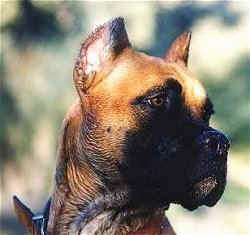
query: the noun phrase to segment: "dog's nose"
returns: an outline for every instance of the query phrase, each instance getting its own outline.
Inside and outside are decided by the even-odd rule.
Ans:
[[[213,130],[209,130],[202,133],[198,139],[198,141],[200,148],[205,149],[210,152],[217,157],[226,157],[229,149],[230,145],[229,141],[225,135],[218,131]]]

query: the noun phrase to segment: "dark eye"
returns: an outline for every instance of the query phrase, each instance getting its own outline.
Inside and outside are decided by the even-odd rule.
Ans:
[[[213,106],[210,100],[208,99],[207,98],[205,106],[203,110],[203,120],[208,123],[211,116],[212,114],[213,116],[214,112]]]
[[[203,120],[207,123],[208,123],[212,114],[214,114],[214,111],[210,111],[212,112],[204,112],[203,116]]]
[[[156,96],[156,97],[151,98],[147,100],[148,104],[152,107],[154,108],[158,108],[164,105],[165,101],[164,97],[160,96]]]

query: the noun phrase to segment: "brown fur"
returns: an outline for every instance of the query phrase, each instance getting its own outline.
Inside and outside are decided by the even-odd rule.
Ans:
[[[142,53],[135,52],[130,48],[125,48],[121,55],[117,56],[114,62],[105,61],[105,67],[104,64],[91,80],[92,85],[88,86],[86,98],[82,102],[78,101],[70,110],[65,119],[62,132],[63,138],[59,143],[65,147],[60,147],[57,175],[61,175],[61,169],[60,164],[67,165],[65,170],[67,175],[68,183],[61,179],[57,179],[56,191],[53,197],[50,222],[48,227],[49,231],[55,226],[58,233],[63,234],[64,227],[76,213],[78,209],[74,207],[75,204],[93,200],[105,187],[95,174],[89,168],[84,161],[79,163],[75,154],[80,154],[74,151],[82,151],[78,141],[81,122],[87,122],[84,120],[88,114],[98,122],[98,127],[109,136],[109,141],[101,140],[103,148],[107,151],[112,153],[112,159],[105,159],[109,164],[109,168],[113,167],[122,155],[120,151],[120,144],[126,132],[126,128],[139,128],[130,105],[129,105],[134,97],[141,95],[151,87],[161,86],[167,79],[173,77],[178,80],[183,87],[183,96],[185,99],[187,107],[191,108],[194,115],[199,118],[200,111],[206,97],[205,93],[198,97],[195,93],[195,87],[204,91],[201,84],[194,78],[183,64],[177,64],[181,59],[178,54],[176,59],[172,59],[176,56],[176,48],[173,55],[170,49],[166,60],[159,58],[152,57]],[[112,122],[111,134],[106,132]],[[62,180],[63,191],[59,189],[61,180]],[[189,39],[183,43],[189,46]],[[185,64],[187,61],[187,54],[185,54]],[[86,45],[81,48],[81,52],[85,49]],[[76,67],[79,77],[79,70],[84,71]],[[177,41],[173,46],[176,47]],[[171,63],[167,63],[170,59]],[[189,89],[192,85],[193,89]]]
[[[152,202],[148,203],[146,195],[144,205],[133,205],[134,195],[130,187],[129,178],[121,167],[128,167],[132,176],[138,168],[133,169],[127,162],[132,161],[139,156],[128,156],[127,154],[131,133],[141,133],[144,127],[143,121],[151,118],[147,112],[136,112],[133,104],[135,100],[154,88],[162,87],[169,81],[175,81],[182,88],[180,96],[183,113],[190,123],[198,123],[199,128],[207,128],[207,124],[204,124],[204,115],[207,99],[207,95],[202,85],[187,68],[189,46],[191,37],[191,33],[185,33],[178,37],[167,52],[165,58],[157,58],[132,50],[122,19],[118,18],[101,26],[93,33],[87,39],[82,45],[73,73],[75,84],[79,97],[69,110],[64,120],[59,142],[54,191],[52,197],[47,231],[49,235],[59,234],[64,235],[70,234],[121,235],[174,235],[174,232],[164,214],[165,204]],[[153,132],[145,132],[140,144],[142,146],[151,146]],[[181,203],[182,199],[172,198],[170,202]],[[202,188],[205,180],[195,186]],[[207,177],[208,184],[216,186]],[[149,188],[149,192],[159,189]],[[194,198],[198,207],[200,202]],[[184,118],[182,122],[188,122]],[[163,165],[159,160],[159,166]],[[149,175],[151,169],[147,169]],[[175,179],[171,179],[175,184]],[[206,195],[201,193],[201,197]]]

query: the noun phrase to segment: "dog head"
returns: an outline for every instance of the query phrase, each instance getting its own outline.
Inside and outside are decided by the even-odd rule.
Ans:
[[[226,180],[226,165],[229,142],[225,135],[209,126],[209,120],[213,112],[213,106],[204,88],[200,82],[189,70],[187,66],[189,46],[191,37],[191,33],[184,33],[174,41],[164,58],[153,57],[133,50],[129,41],[122,18],[116,18],[97,28],[82,45],[74,70],[74,82],[81,101],[83,115],[80,135],[84,153],[90,164],[110,190],[123,185],[128,186],[131,203],[158,206],[166,206],[171,202],[180,204],[189,209],[194,209],[201,205],[212,206],[218,201],[224,191]]]

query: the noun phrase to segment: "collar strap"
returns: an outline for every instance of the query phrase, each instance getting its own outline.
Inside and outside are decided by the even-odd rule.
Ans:
[[[49,213],[51,201],[51,197],[47,202],[43,211],[41,214],[37,214],[32,217],[32,235],[46,235],[47,225],[49,218]]]
[[[46,229],[48,221],[48,218],[45,218],[43,214],[39,214],[32,217],[32,227],[33,225],[32,229],[33,231],[31,232],[35,235],[46,235]]]

